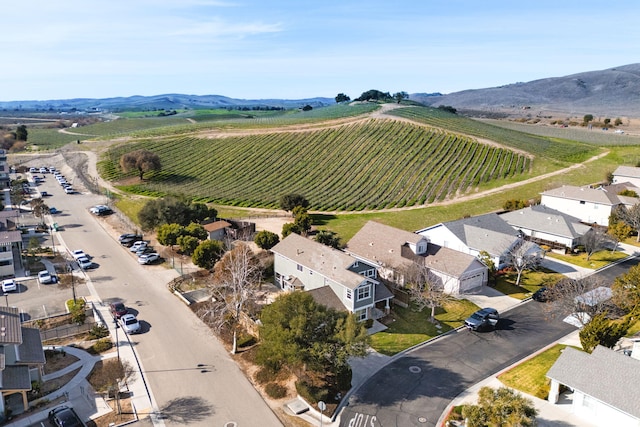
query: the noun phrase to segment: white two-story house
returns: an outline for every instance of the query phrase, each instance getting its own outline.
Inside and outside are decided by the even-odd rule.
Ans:
[[[286,291],[300,290],[308,292],[320,303],[329,307],[355,313],[358,320],[363,320],[380,318],[389,310],[393,294],[381,283],[377,280],[377,272],[374,266],[350,256],[344,252],[292,233],[271,249],[274,254],[274,279],[277,286]]]
[[[609,217],[615,208],[621,205],[628,208],[640,202],[638,198],[625,196],[621,196],[602,187],[594,188],[587,186],[580,187],[565,185],[564,186],[550,190],[541,193],[541,204],[566,214],[576,216],[583,222],[590,224],[597,224],[601,226],[608,226],[609,221]]]

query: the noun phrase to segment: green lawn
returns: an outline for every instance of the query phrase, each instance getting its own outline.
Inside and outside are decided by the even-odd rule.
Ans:
[[[564,255],[551,252],[547,252],[546,256],[573,264],[581,267],[593,269],[598,269],[628,256],[626,253],[618,251],[614,252],[607,250],[603,250],[593,254],[588,261],[585,253],[571,254]]]
[[[430,310],[426,309],[421,312],[417,312],[409,308],[405,308],[395,305],[392,310],[391,321],[387,323],[388,329],[373,335],[371,345],[378,352],[388,355],[393,355],[450,330],[461,326],[469,315],[476,311],[479,307],[467,300],[456,300],[446,304],[444,308],[436,309],[436,318],[442,327],[438,329],[429,320]]]
[[[542,399],[546,399],[549,392],[549,381],[545,375],[558,358],[566,345],[557,344],[553,347],[503,373],[498,378],[501,382],[507,386]]]
[[[541,270],[539,271],[526,271],[522,274],[519,286],[516,286],[517,276],[516,272],[505,274],[498,277],[496,282],[495,289],[506,295],[522,300],[528,297],[542,286],[548,286],[556,283],[564,277],[562,274],[553,272],[548,270]]]

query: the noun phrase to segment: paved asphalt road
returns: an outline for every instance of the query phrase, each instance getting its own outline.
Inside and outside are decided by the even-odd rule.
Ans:
[[[575,330],[573,326],[556,319],[548,319],[548,313],[540,308],[540,302],[529,301],[503,314],[499,330],[492,332],[473,332],[463,329],[419,348],[388,365],[371,377],[349,400],[340,417],[340,427],[387,427],[434,426],[450,402],[467,388],[496,373]],[[613,279],[638,263],[638,259],[632,259],[596,273],[605,283],[611,284]]]
[[[117,242],[103,226],[102,220],[90,214],[88,208],[96,204],[105,203],[104,197],[88,193],[65,195],[49,174],[42,188],[55,194],[46,201],[64,211],[66,215],[59,217],[59,224],[65,228],[59,234],[69,249],[82,249],[93,257],[96,268],[86,271],[96,291],[104,303],[121,300],[137,315],[142,326],[142,333],[131,337],[144,370],[144,376],[163,415],[165,425],[216,426],[232,425],[245,426],[281,426],[281,424],[220,343],[186,306],[167,289],[166,284],[174,274],[166,265],[140,266],[135,257]],[[120,334],[119,339],[124,340],[126,336]]]

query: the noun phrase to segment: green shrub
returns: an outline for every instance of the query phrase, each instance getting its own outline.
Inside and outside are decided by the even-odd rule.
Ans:
[[[280,399],[285,397],[287,393],[287,389],[283,386],[277,383],[268,383],[265,387],[265,392],[266,392],[268,396],[274,399]]]
[[[255,373],[254,378],[259,384],[263,384],[268,383],[275,380],[278,374],[278,372],[266,367],[263,367]]]
[[[108,350],[112,348],[113,344],[110,339],[106,338],[104,338],[99,340],[91,346],[91,349],[93,353],[98,354]]]
[[[91,339],[98,339],[103,338],[109,336],[109,332],[108,328],[104,325],[94,325],[90,331],[89,332]]]
[[[320,388],[312,385],[304,381],[297,381],[295,385],[296,386],[296,390],[301,397],[306,401],[311,404],[316,404],[320,401],[328,401],[329,391],[325,388]]]

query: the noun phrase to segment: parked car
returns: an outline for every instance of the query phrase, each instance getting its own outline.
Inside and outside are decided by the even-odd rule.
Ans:
[[[86,257],[88,258],[86,254],[85,254],[83,250],[73,250],[71,253],[72,257],[77,260],[77,259],[82,257]]]
[[[129,250],[132,252],[136,252],[141,248],[145,247],[149,244],[147,243],[149,242],[145,241],[138,240],[132,244]]]
[[[112,214],[114,212],[108,206],[102,205],[97,205],[92,207],[88,210],[93,214],[99,216]]]
[[[2,283],[2,289],[3,293],[17,291],[17,285],[14,279],[4,279]]]
[[[41,193],[40,191],[41,197],[47,197],[51,195],[50,193],[49,195],[49,193],[45,191],[41,191]]]
[[[128,310],[124,304],[125,303],[119,302],[112,302],[114,303],[110,303],[109,307],[111,315],[115,318],[118,319],[124,315],[128,313]]]
[[[497,310],[493,308],[483,308],[473,313],[470,317],[465,320],[465,326],[469,329],[474,331],[487,330],[491,330],[495,328],[499,320],[499,315]]]
[[[65,187],[64,190],[66,194],[75,194],[76,192],[73,188],[69,186],[70,187]]]
[[[81,420],[77,414],[72,408],[65,406],[60,406],[53,409],[48,413],[48,418],[50,423],[57,427],[84,427],[85,425]]]
[[[134,252],[135,255],[139,257],[139,256],[155,252],[153,247],[149,245],[145,245],[143,246],[142,246]]]
[[[48,284],[55,283],[55,276],[52,276],[47,270],[43,270],[38,273],[38,280],[40,284]]]
[[[132,314],[124,314],[120,319],[120,323],[124,331],[128,334],[132,334],[139,333],[141,329],[140,325],[136,317]]]
[[[36,173],[37,171],[38,170],[34,167],[30,167],[29,170],[30,173]]]
[[[142,240],[142,236],[140,235],[128,233],[124,234],[119,237],[119,242],[124,246],[128,247],[132,246],[135,242]]]
[[[93,266],[93,262],[86,257],[81,257],[75,260],[77,261],[77,262],[80,268],[81,268],[84,270],[91,268]]]
[[[153,252],[151,253],[143,254],[138,257],[138,262],[141,264],[150,264],[159,260],[161,258],[160,257],[158,253]]]
[[[50,214],[56,214],[62,212],[58,210],[56,210],[58,209],[54,207],[50,207],[49,210]]]

